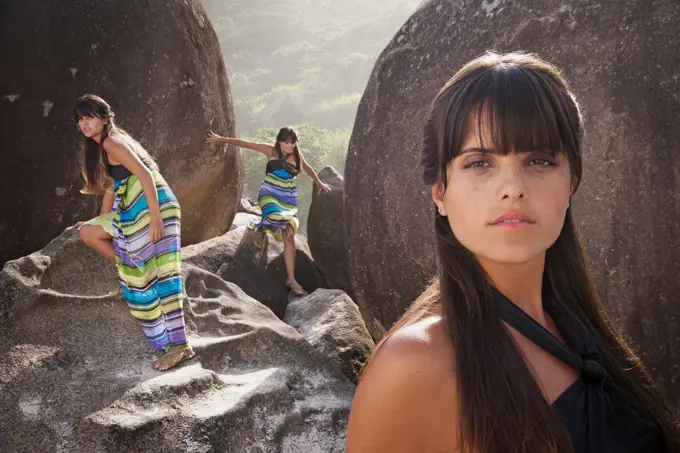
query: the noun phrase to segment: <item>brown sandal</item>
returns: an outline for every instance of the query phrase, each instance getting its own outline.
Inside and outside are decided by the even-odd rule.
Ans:
[[[196,354],[190,346],[180,348],[182,350],[176,350],[179,348],[171,349],[161,357],[154,361],[154,368],[159,371],[166,371],[175,367],[182,362],[193,358]]]

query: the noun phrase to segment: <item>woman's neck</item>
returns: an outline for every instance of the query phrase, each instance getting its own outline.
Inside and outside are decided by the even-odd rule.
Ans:
[[[545,265],[545,252],[531,261],[526,263],[515,264],[499,263],[478,258],[480,264],[487,274],[492,284],[495,288],[543,326],[547,325],[543,306],[542,289],[543,276]]]
[[[92,139],[101,144],[101,141],[103,136],[103,132],[100,134],[92,137]],[[107,137],[117,132],[117,130],[114,125],[109,131],[107,135]]]

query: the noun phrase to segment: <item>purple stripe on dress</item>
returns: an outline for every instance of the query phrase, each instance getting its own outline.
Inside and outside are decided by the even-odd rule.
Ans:
[[[129,298],[128,303],[133,314],[140,305],[131,303],[130,300],[143,299],[145,308],[159,306],[163,313],[155,320],[138,320],[141,328],[153,348],[163,351],[170,345],[176,346],[186,344],[186,335],[184,325],[184,312],[181,305],[185,296],[181,279],[180,259],[172,262],[168,269],[171,274],[161,279],[157,278],[158,269],[153,258],[165,256],[170,253],[180,253],[181,243],[181,221],[177,216],[164,219],[164,237],[154,245],[149,242],[149,227],[142,224],[149,215],[145,196],[141,190],[137,197],[125,206],[124,200],[130,179],[115,181],[115,194],[113,210],[119,213],[113,225],[113,245],[120,264],[132,268],[140,268],[142,280],[148,280],[143,288],[136,288],[129,282],[131,275],[126,275],[125,270],[119,266],[119,281],[125,297]],[[158,173],[154,172],[162,213],[167,208],[179,208],[178,202]],[[164,301],[168,303],[179,303],[181,307],[169,313],[165,313]],[[126,222],[120,224],[121,212]]]

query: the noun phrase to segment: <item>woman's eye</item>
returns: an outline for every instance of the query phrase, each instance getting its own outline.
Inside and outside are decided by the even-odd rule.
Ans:
[[[481,160],[472,162],[466,164],[464,168],[466,169],[471,168],[482,168],[487,167],[489,166],[489,162],[485,160]]]
[[[554,162],[548,159],[539,158],[535,158],[530,161],[530,165],[543,166],[555,166]]]

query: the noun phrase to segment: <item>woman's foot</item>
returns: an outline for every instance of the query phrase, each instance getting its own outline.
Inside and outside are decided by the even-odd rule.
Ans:
[[[184,361],[194,357],[195,353],[190,346],[186,345],[187,346],[172,348],[161,357],[154,361],[153,367],[159,371],[166,371],[178,365]]]
[[[294,280],[287,280],[286,284],[287,288],[291,290],[295,296],[301,296],[305,295],[305,291],[304,290],[298,282]]]

